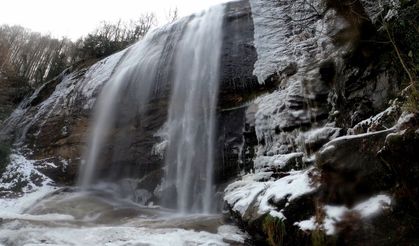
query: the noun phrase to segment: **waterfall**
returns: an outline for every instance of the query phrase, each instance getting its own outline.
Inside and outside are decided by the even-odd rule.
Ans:
[[[84,158],[86,162],[82,167],[79,178],[79,185],[86,188],[95,183],[99,177],[97,177],[97,170],[99,165],[102,160],[101,155],[107,142],[111,141],[115,143],[115,139],[110,140],[113,127],[115,127],[117,119],[121,121],[121,116],[126,118],[122,120],[127,122],[136,117],[143,115],[150,97],[151,91],[158,73],[159,66],[159,58],[163,56],[164,49],[166,40],[157,38],[162,30],[147,35],[144,39],[128,49],[114,73],[103,89],[97,101],[91,129],[91,134],[88,140],[88,146]],[[128,96],[131,100],[131,106],[128,113],[122,115],[120,110],[117,110],[121,103]],[[127,142],[132,139],[126,139]]]
[[[209,10],[191,21],[186,28],[183,38],[178,47],[175,64],[176,71],[169,110],[168,129],[168,144],[166,162],[166,174],[165,187],[175,184],[177,193],[176,205],[181,212],[191,211],[208,213],[212,211],[213,187],[214,146],[216,114],[219,78],[219,63],[222,40],[221,32],[223,11],[221,6]],[[166,202],[174,202],[166,198]]]
[[[161,198],[163,206],[177,208],[180,213],[208,213],[214,211],[212,202],[214,195],[213,172],[217,98],[218,94],[220,57],[222,42],[222,30],[224,6],[217,6],[199,14],[184,18],[175,23],[153,31],[141,41],[126,50],[112,76],[103,89],[98,99],[83,164],[80,171],[79,184],[82,188],[90,188],[101,182],[113,182],[135,175],[136,171],[118,162],[118,158],[124,155],[123,150],[132,146],[143,136],[139,129],[144,126],[144,120],[150,112],[149,105],[166,87],[170,92],[170,99],[167,111],[167,145],[164,152],[165,174],[162,181],[163,189],[175,189],[175,193],[163,192]],[[122,133],[115,134],[117,127]],[[104,156],[111,156],[110,160]]]

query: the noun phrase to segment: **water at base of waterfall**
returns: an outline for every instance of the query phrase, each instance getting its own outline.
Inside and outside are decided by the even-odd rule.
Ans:
[[[71,188],[56,190],[44,186],[45,189],[11,200],[4,199],[0,201],[0,215],[2,219],[0,226],[0,245],[73,245],[77,246],[92,245],[148,245],[152,246],[195,245],[233,245],[243,245],[248,236],[240,231],[237,227],[225,223],[221,215],[180,215],[176,212],[155,206],[144,207],[130,201],[121,199],[106,191],[82,191]]]

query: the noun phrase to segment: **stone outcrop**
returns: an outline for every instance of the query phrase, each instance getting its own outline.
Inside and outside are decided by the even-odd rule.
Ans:
[[[342,245],[388,245],[397,244],[397,239],[407,238],[401,243],[418,242],[413,232],[417,225],[415,205],[417,197],[410,178],[415,176],[418,157],[413,157],[410,146],[406,151],[390,151],[389,142],[409,142],[411,146],[416,146],[415,140],[418,134],[417,111],[412,114],[405,113],[406,93],[401,91],[402,70],[386,57],[392,52],[391,47],[375,46],[365,40],[380,40],[377,13],[385,16],[395,11],[393,3],[387,2],[371,15],[371,1],[313,1],[309,3],[302,1],[285,2],[267,1],[256,1],[251,1],[253,8],[260,8],[259,13],[269,13],[269,18],[278,24],[271,27],[278,31],[274,33],[263,29],[269,21],[260,17],[255,22],[256,33],[265,33],[269,38],[258,37],[264,41],[274,39],[277,43],[287,43],[279,47],[274,44],[258,44],[259,66],[256,70],[263,79],[275,73],[281,81],[277,90],[257,98],[247,112],[247,129],[243,134],[245,141],[244,150],[253,157],[246,157],[252,170],[228,186],[225,191],[226,208],[239,224],[253,235],[253,243],[257,245]],[[322,33],[304,33],[304,39],[297,39],[299,25],[281,24],[282,19],[303,16],[305,31],[314,26],[321,27]],[[278,55],[261,65],[260,52],[267,52],[266,57]],[[384,227],[390,223],[399,226],[404,229],[392,231]],[[293,73],[281,74],[281,68],[292,67]],[[290,51],[294,46],[300,48],[297,57]],[[288,158],[300,156],[299,162],[292,161],[289,165]],[[406,155],[406,160],[400,166],[396,160],[401,159]],[[305,54],[310,57],[304,60]],[[395,143],[392,148],[400,145]],[[267,46],[270,50],[264,51]],[[282,35],[283,39],[276,37]]]

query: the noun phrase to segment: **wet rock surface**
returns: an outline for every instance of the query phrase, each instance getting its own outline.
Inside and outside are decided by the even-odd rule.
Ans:
[[[244,149],[252,156],[248,162],[251,170],[227,187],[224,198],[226,207],[238,224],[250,232],[256,245],[396,245],[398,239],[407,244],[419,241],[413,230],[418,226],[416,216],[416,189],[410,186],[417,173],[416,169],[418,156],[409,152],[414,145],[418,127],[415,114],[403,113],[405,100],[400,89],[400,75],[386,57],[392,50],[380,51],[363,40],[373,39],[377,32],[374,19],[369,20],[370,9],[363,9],[368,3],[355,1],[350,5],[327,1],[328,8],[319,19],[327,19],[328,23],[341,23],[329,34],[333,51],[303,47],[301,53],[308,52],[313,54],[308,65],[302,66],[300,61],[290,58],[286,52],[281,55],[278,64],[296,63],[296,72],[282,77],[277,90],[257,98],[254,109],[248,108],[246,114],[255,119],[254,124],[248,124],[243,136],[250,147],[244,144]],[[309,171],[309,178],[301,190],[294,190],[290,179],[299,172]],[[311,12],[300,5],[300,9],[293,11],[293,4],[271,2],[273,8],[284,8],[297,15],[302,11]],[[291,165],[292,170],[287,169],[285,163],[289,156],[300,156],[299,165]],[[412,145],[404,151],[394,151],[389,149],[398,148],[408,142]],[[269,192],[273,184],[285,182],[275,193]],[[390,231],[387,225],[396,223],[402,229]],[[400,165],[395,163],[397,158],[402,159],[403,154],[407,159]],[[366,17],[361,20],[354,16],[355,12]],[[263,201],[268,201],[270,208],[265,210]],[[334,10],[336,15],[327,15],[329,10]],[[272,14],[271,19],[279,16],[267,9]],[[258,7],[258,1],[251,1],[253,5]],[[327,39],[322,39],[323,45],[327,46]],[[405,172],[404,168],[411,170],[411,175]],[[307,26],[314,22],[309,17]],[[327,54],[320,59],[318,53]],[[389,142],[394,141],[393,147],[389,147]],[[289,41],[288,48],[294,44]],[[353,10],[348,12],[348,5]]]

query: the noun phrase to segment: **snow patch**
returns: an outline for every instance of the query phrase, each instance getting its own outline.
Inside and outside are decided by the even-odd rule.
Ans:
[[[335,206],[325,205],[324,209],[326,216],[323,222],[324,229],[328,235],[332,235],[336,233],[336,229],[335,225],[339,222],[344,218],[345,214],[354,212],[359,214],[362,218],[366,218],[371,217],[375,215],[384,209],[388,208],[391,204],[391,198],[386,195],[378,195],[373,197],[372,197],[367,200],[356,205],[351,209],[344,206]]]
[[[299,152],[300,153],[293,153],[281,155],[267,156],[258,156],[254,161],[254,166],[257,172],[258,171],[269,170],[273,168],[278,169],[283,169],[292,162],[292,161],[303,157],[303,153]]]
[[[225,240],[232,242],[245,243],[245,240],[250,237],[249,236],[248,234],[240,230],[237,226],[227,225],[223,225],[217,228],[217,234],[221,235],[224,239]]]
[[[1,198],[0,201],[0,209],[2,213],[11,214],[18,214],[23,213],[26,209],[30,207],[42,198],[49,194],[57,189],[57,188],[50,186],[42,186],[44,187],[40,187],[35,191],[30,193],[26,193],[21,196],[17,198]]]
[[[295,222],[294,225],[299,227],[301,230],[306,231],[312,231],[316,229],[317,228],[317,224],[315,220],[315,217],[312,217],[308,220],[301,221],[299,222]]]
[[[36,169],[34,165],[36,161],[32,160],[28,160],[23,154],[19,153],[19,151],[15,151],[14,153],[10,155],[10,164],[6,168],[4,172],[0,178],[0,190],[5,194],[13,194],[17,192],[21,192],[26,193],[35,191],[41,187],[48,186],[54,182]]]
[[[290,175],[273,182],[269,183],[263,195],[259,196],[258,203],[259,201],[259,214],[263,214],[272,211],[276,209],[274,205],[270,202],[272,201],[276,203],[280,202],[281,200],[285,200],[289,202],[301,196],[309,193],[314,191],[317,187],[311,184],[312,183],[309,174],[313,169],[309,169],[304,171],[293,171],[288,174]]]
[[[276,207],[271,202],[279,202],[282,200],[289,202],[303,195],[314,191],[317,187],[312,185],[309,175],[312,171],[312,169],[289,172],[289,175],[276,181],[271,181],[259,182],[254,179],[255,174],[250,174],[243,177],[242,179],[231,184],[225,189],[225,193],[224,200],[229,204],[233,211],[239,212],[242,216],[250,209],[252,211],[251,206],[256,208],[259,215],[269,213],[273,216],[283,219],[285,218],[280,211],[276,211]]]

